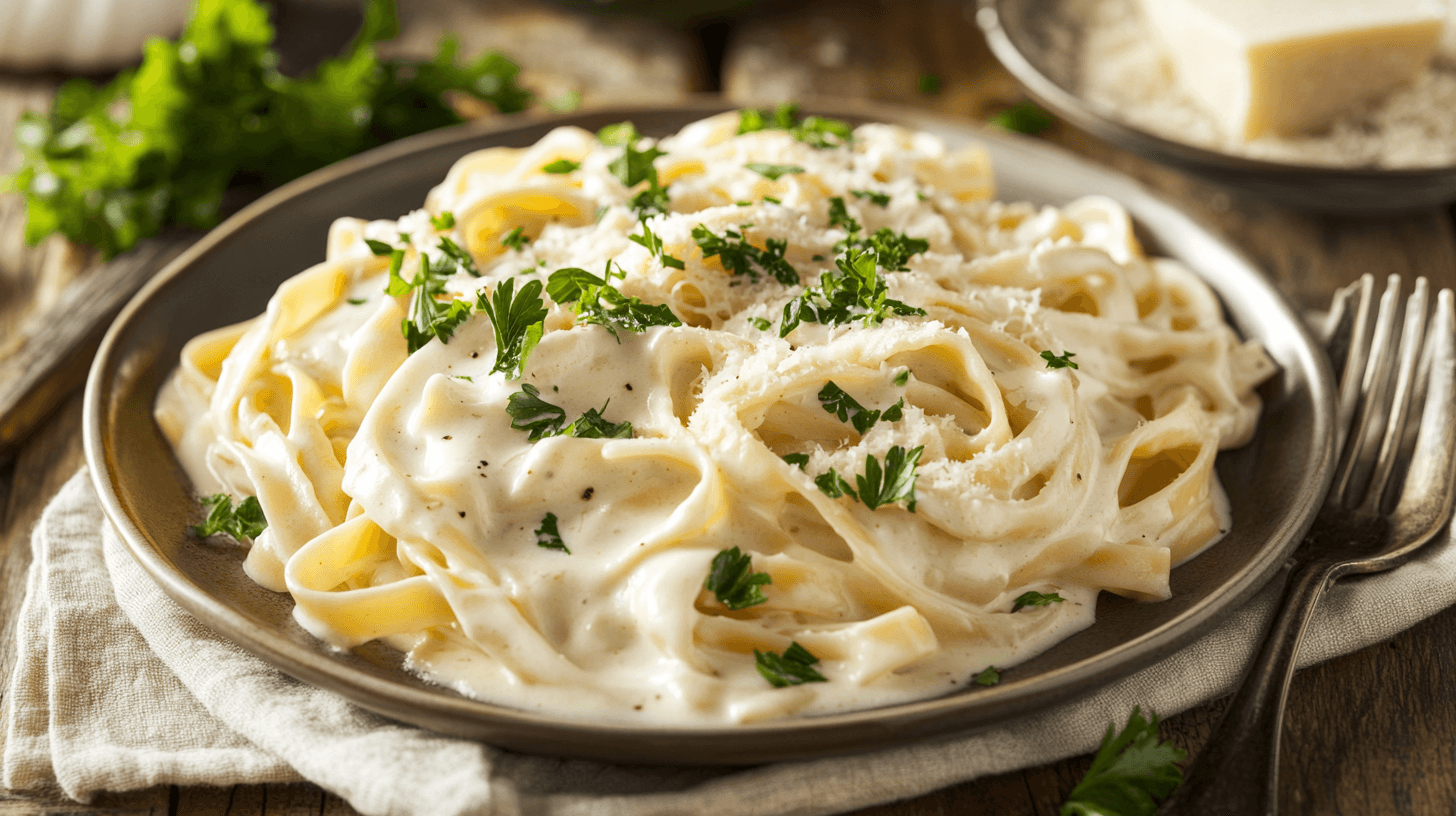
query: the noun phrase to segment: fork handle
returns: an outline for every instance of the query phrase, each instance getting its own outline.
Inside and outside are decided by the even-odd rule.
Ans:
[[[1277,772],[1283,710],[1298,648],[1312,612],[1337,569],[1335,564],[1298,564],[1290,576],[1267,635],[1215,731],[1187,771],[1180,789],[1157,811],[1162,816],[1177,814],[1207,816],[1273,816],[1278,804]]]

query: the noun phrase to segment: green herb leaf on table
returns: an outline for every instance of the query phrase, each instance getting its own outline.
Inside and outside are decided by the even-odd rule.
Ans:
[[[377,59],[374,44],[398,34],[393,0],[369,0],[361,30],[345,54],[322,64],[311,77],[291,78],[280,75],[267,10],[258,0],[198,0],[186,29],[177,41],[150,40],[142,64],[101,88],[76,78],[61,87],[48,115],[26,113],[16,126],[16,141],[24,160],[19,170],[5,180],[5,188],[24,194],[27,206],[26,239],[33,244],[56,232],[112,257],[171,224],[206,230],[220,221],[222,195],[236,179],[255,179],[275,185],[388,141],[463,121],[444,99],[451,94],[466,94],[506,112],[524,109],[532,97],[516,83],[518,67],[502,54],[491,52],[463,67],[456,65],[456,44],[444,40],[434,62],[388,62]]]
[[[1066,601],[1057,593],[1042,593],[1035,591],[1027,591],[1016,598],[1013,603],[1012,613],[1016,612],[1025,607],[1038,607]]]
[[[231,497],[226,494],[215,494],[199,499],[201,505],[211,508],[204,523],[189,528],[193,535],[203,538],[219,533],[226,534],[239,541],[256,539],[268,526],[257,497],[246,497],[234,507]]]
[[[569,555],[570,551],[561,538],[558,527],[558,519],[554,513],[548,512],[543,518],[541,524],[534,532],[536,539],[537,546],[541,548],[559,550]]]
[[[1057,355],[1049,350],[1043,350],[1040,354],[1041,358],[1046,361],[1046,367],[1049,369],[1060,369],[1064,368],[1079,369],[1079,365],[1070,359],[1077,355],[1068,351],[1064,351],[1061,355]]]
[[[718,601],[731,610],[739,610],[767,602],[767,598],[762,593],[760,587],[773,582],[769,573],[752,571],[751,557],[735,547],[720,551],[714,558],[704,584],[705,589],[714,593]]]
[[[774,687],[785,687],[811,682],[827,682],[827,678],[812,667],[821,661],[797,642],[792,642],[782,655],[769,651],[754,650],[756,666],[761,675]]]
[[[1153,799],[1168,797],[1182,783],[1182,773],[1176,764],[1185,758],[1187,752],[1158,739],[1158,718],[1155,713],[1147,720],[1136,706],[1122,731],[1114,736],[1114,726],[1110,724],[1086,776],[1071,792],[1059,812],[1061,816],[1152,816],[1158,807]]]
[[[543,335],[545,319],[548,313],[541,295],[544,285],[538,280],[530,280],[523,285],[519,293],[515,292],[515,277],[500,281],[489,297],[483,292],[477,294],[477,308],[487,314],[492,324],[497,353],[492,373],[501,372],[509,379],[519,379],[523,374],[530,354]]]

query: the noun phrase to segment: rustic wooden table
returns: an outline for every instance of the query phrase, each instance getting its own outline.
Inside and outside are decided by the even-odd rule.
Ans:
[[[586,106],[616,101],[665,102],[715,88],[736,102],[759,103],[820,96],[886,100],[978,120],[1018,98],[1017,86],[991,60],[967,12],[973,2],[805,1],[783,6],[758,4],[734,19],[691,25],[564,11],[570,4],[433,2],[405,4],[404,32],[395,50],[426,52],[444,29],[457,30],[467,48],[504,47],[524,65],[526,81],[548,99],[579,91]],[[1448,610],[1385,643],[1299,673],[1290,694],[1283,747],[1282,812],[1293,814],[1449,814],[1456,797],[1456,688],[1445,679],[1456,672],[1456,609]],[[1336,287],[1365,272],[1428,276],[1438,286],[1456,285],[1456,245],[1451,211],[1443,209],[1380,217],[1314,216],[1219,188],[1158,167],[1058,124],[1045,137],[1143,180],[1210,224],[1250,254],[1299,307],[1320,308]],[[27,249],[20,238],[23,212],[16,196],[0,196],[0,398],[16,386],[20,353],[46,342],[58,309],[70,315],[103,282],[127,279],[88,253],[57,240]],[[79,392],[68,388],[0,470],[0,681],[9,675],[14,659],[14,622],[29,558],[28,533],[47,500],[81,464]],[[90,813],[354,814],[348,804],[312,785],[257,786],[168,788],[102,795],[90,805],[0,793],[0,815]],[[861,811],[860,816],[1053,814],[1091,759],[1082,757],[948,788],[923,797]],[[358,10],[346,0],[288,0],[277,5],[282,51],[300,62],[343,43]],[[0,75],[0,169],[14,166],[12,125],[21,110],[44,108],[60,77]],[[1218,702],[1165,719],[1164,735],[1196,754],[1222,709]],[[919,79],[926,74],[940,79],[935,92],[921,92]]]

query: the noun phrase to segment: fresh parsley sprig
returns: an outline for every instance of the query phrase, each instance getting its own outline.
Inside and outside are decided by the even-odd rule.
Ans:
[[[683,261],[666,253],[663,242],[660,237],[655,234],[645,219],[640,224],[643,234],[633,234],[628,236],[629,240],[642,246],[662,263],[664,267],[679,269],[686,269]]]
[[[865,408],[833,381],[828,381],[817,395],[825,411],[835,415],[843,422],[848,422],[862,435],[882,419],[893,422],[903,418],[904,397],[895,404],[883,410]]]
[[[369,0],[361,30],[345,54],[322,64],[311,77],[293,78],[280,75],[267,8],[258,0],[198,0],[186,29],[177,41],[151,40],[140,68],[124,72],[103,88],[77,78],[62,86],[48,114],[22,115],[14,132],[24,163],[3,185],[25,196],[27,207],[26,239],[33,244],[57,231],[110,257],[173,224],[206,230],[220,220],[222,196],[235,179],[259,179],[275,185],[385,142],[462,121],[445,98],[459,93],[486,102],[502,112],[522,110],[532,98],[517,82],[518,66],[500,53],[491,52],[464,66],[456,65],[457,47],[453,40],[443,41],[434,61],[382,61],[376,56],[375,45],[398,34],[394,0]]]
[[[780,655],[771,651],[754,650],[756,667],[761,675],[774,687],[786,687],[811,682],[828,682],[826,678],[813,667],[820,660],[795,641]]]
[[[883,465],[872,453],[866,456],[865,474],[855,474],[855,482],[853,486],[833,468],[815,477],[814,481],[819,490],[831,498],[848,497],[863,504],[872,511],[881,506],[904,501],[907,511],[916,512],[915,483],[918,477],[916,469],[924,448],[923,444],[907,451],[902,446],[893,446],[887,451]]]
[[[805,172],[805,168],[795,165],[752,162],[745,164],[746,169],[753,171],[771,180],[777,180],[786,175],[800,174]]]
[[[268,524],[257,498],[252,496],[245,498],[234,507],[232,500],[227,494],[216,494],[199,499],[200,504],[211,509],[203,523],[189,528],[193,535],[203,538],[219,533],[228,535],[240,542],[246,539],[250,541],[255,539],[267,528]]]
[[[621,145],[624,150],[623,155],[608,163],[608,170],[629,189],[645,182],[647,186],[629,199],[629,206],[643,219],[655,214],[667,213],[669,206],[667,188],[660,183],[654,160],[665,153],[655,147],[639,150],[635,144],[642,138],[631,121],[606,126],[597,132],[600,143],[609,146]]]
[[[858,319],[866,325],[878,324],[891,315],[926,315],[925,311],[888,297],[888,285],[878,273],[877,254],[871,250],[852,247],[834,261],[840,273],[830,271],[823,274],[817,287],[807,289],[784,306],[779,333],[784,338],[803,322],[826,324],[842,324]]]
[[[760,586],[773,583],[769,573],[752,571],[751,556],[735,547],[720,551],[714,558],[704,584],[704,588],[714,593],[718,601],[731,610],[739,610],[764,603],[768,600],[762,593]]]
[[[1152,816],[1158,807],[1154,799],[1168,797],[1182,783],[1182,773],[1177,764],[1185,758],[1186,752],[1169,743],[1158,741],[1158,715],[1145,720],[1139,707],[1135,707],[1122,731],[1116,734],[1113,724],[1109,726],[1088,772],[1073,790],[1059,811],[1060,816]]]
[[[666,304],[656,305],[646,304],[637,298],[624,295],[611,284],[612,279],[624,278],[625,274],[610,259],[601,278],[579,268],[564,268],[556,270],[548,278],[546,290],[552,299],[561,304],[572,304],[579,323],[602,325],[616,337],[619,329],[639,333],[653,326],[681,326],[681,322]]]
[[[604,404],[602,409],[588,409],[581,417],[564,427],[565,410],[541,398],[539,389],[528,383],[523,383],[521,389],[507,398],[506,412],[511,418],[511,428],[528,432],[528,441],[535,442],[546,437],[557,435],[584,439],[597,438],[631,438],[633,433],[630,421],[615,423],[607,421],[602,415],[608,406]]]
[[[850,192],[858,199],[869,199],[873,204],[882,208],[887,207],[891,199],[890,194],[869,190],[851,190]]]
[[[544,321],[548,313],[541,295],[544,285],[538,280],[528,280],[517,294],[515,290],[515,277],[501,280],[488,296],[484,291],[477,293],[477,308],[486,313],[492,324],[497,353],[491,373],[502,372],[508,379],[519,379],[523,374],[531,352],[540,340],[544,331]]]
[[[800,277],[797,271],[786,259],[787,240],[767,238],[763,250],[746,241],[741,232],[728,228],[721,236],[714,233],[703,224],[693,227],[692,236],[702,252],[705,259],[717,256],[726,270],[736,276],[746,276],[752,284],[758,282],[760,269],[786,286],[800,284]]]

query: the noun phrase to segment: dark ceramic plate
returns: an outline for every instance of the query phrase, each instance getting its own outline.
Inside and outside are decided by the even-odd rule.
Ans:
[[[347,653],[326,647],[294,623],[290,598],[264,590],[242,575],[239,549],[201,544],[185,532],[198,513],[191,486],[150,415],[154,397],[187,338],[257,315],[281,281],[323,258],[326,230],[336,217],[394,218],[418,206],[460,155],[485,146],[529,146],[556,125],[575,124],[592,129],[628,118],[649,135],[663,135],[727,107],[716,99],[667,108],[618,109],[552,118],[520,118],[432,133],[351,159],[288,185],[236,215],[181,256],[136,296],[112,326],[95,360],[86,391],[84,430],[88,462],[104,507],[132,554],[174,600],[214,630],[296,678],[339,692],[360,705],[399,720],[521,751],[617,761],[706,764],[750,763],[860,751],[986,726],[1084,694],[1156,661],[1196,637],[1240,605],[1273,575],[1307,528],[1329,481],[1332,387],[1326,363],[1289,306],[1247,260],[1200,225],[1126,178],[1029,139],[978,131],[966,124],[898,109],[819,104],[814,111],[854,121],[893,121],[935,132],[953,146],[979,140],[992,153],[1002,198],[1058,204],[1088,193],[1108,194],[1128,207],[1149,250],[1180,259],[1204,277],[1223,298],[1230,318],[1242,335],[1261,341],[1282,369],[1263,389],[1266,406],[1257,437],[1249,446],[1220,456],[1218,465],[1232,502],[1235,525],[1226,540],[1173,573],[1173,599],[1142,604],[1104,595],[1095,625],[1007,673],[1001,684],[937,699],[860,712],[730,727],[647,727],[530,713],[471,700],[403,672],[398,653],[374,643]]]

